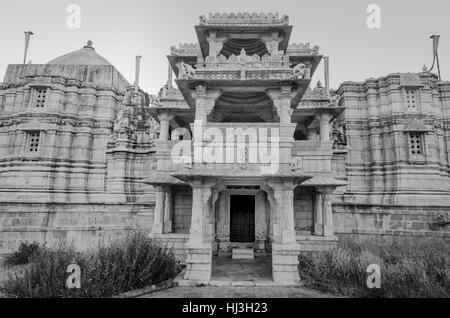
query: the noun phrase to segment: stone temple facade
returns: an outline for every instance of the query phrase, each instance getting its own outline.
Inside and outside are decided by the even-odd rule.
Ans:
[[[9,65],[0,88],[0,254],[11,253],[23,240],[45,242],[72,241],[80,248],[87,248],[101,240],[109,240],[135,228],[141,228],[151,236],[168,242],[187,265],[186,279],[204,282],[210,280],[213,257],[250,249],[252,254],[271,256],[273,280],[281,283],[298,281],[298,252],[319,251],[335,246],[340,238],[360,240],[417,240],[425,237],[449,239],[450,232],[450,82],[439,81],[437,75],[427,72],[389,75],[363,82],[345,82],[335,91],[319,84],[310,88],[311,78],[323,57],[315,45],[289,43],[292,27],[287,16],[239,13],[202,15],[195,29],[199,42],[171,47],[169,56],[169,79],[156,96],[139,88],[137,79],[133,86],[105,59],[97,53],[90,42],[81,49],[43,64]]]

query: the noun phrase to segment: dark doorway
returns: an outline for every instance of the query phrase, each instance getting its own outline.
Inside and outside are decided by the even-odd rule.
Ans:
[[[251,195],[230,195],[230,242],[255,242],[255,196]]]

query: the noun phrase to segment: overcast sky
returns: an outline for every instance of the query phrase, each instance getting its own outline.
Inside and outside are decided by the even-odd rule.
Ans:
[[[45,63],[58,56],[81,48],[88,40],[92,40],[97,51],[114,65],[132,83],[134,79],[134,65],[135,55],[142,55],[141,87],[149,93],[156,93],[167,79],[167,56],[171,45],[183,42],[197,42],[194,27],[200,15],[212,12],[277,12],[281,15],[288,14],[294,27],[290,42],[308,42],[319,45],[321,53],[330,56],[331,87],[337,88],[342,81],[361,81],[368,78],[382,76],[395,72],[419,72],[424,64],[432,66],[432,43],[428,36],[432,34],[441,34],[439,53],[443,80],[450,80],[450,0],[444,0],[289,0],[192,0],[188,1],[160,0],[69,0],[1,0],[0,13],[0,38],[2,42],[0,53],[0,79],[4,75],[7,65],[21,63],[23,58],[24,31],[29,30],[34,32],[28,55],[34,64]],[[369,29],[365,23],[369,15],[366,11],[368,4],[378,4],[381,9],[381,29]],[[68,4],[78,4],[81,9],[81,29],[71,29],[66,25]],[[321,66],[316,73],[314,82],[323,78]]]

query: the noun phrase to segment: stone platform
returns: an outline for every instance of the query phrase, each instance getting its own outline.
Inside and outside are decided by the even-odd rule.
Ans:
[[[297,282],[287,283],[277,283],[272,280],[272,258],[267,256],[257,256],[253,259],[233,259],[230,254],[226,256],[221,256],[213,257],[212,266],[212,271],[211,280],[203,285],[218,286],[239,286],[252,287],[275,286],[302,286],[302,284]],[[197,282],[188,281],[181,276],[176,280],[179,286],[194,286],[201,285]]]
[[[232,251],[232,259],[254,259],[254,249],[252,248],[233,248]]]

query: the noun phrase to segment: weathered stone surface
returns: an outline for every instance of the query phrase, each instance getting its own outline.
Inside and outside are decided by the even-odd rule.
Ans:
[[[248,244],[252,254],[272,255],[272,280],[281,283],[298,283],[298,253],[328,250],[336,246],[338,236],[372,240],[418,239],[426,237],[449,238],[450,198],[449,145],[450,83],[438,81],[431,73],[394,74],[360,83],[345,81],[335,93],[318,83],[314,89],[310,87],[311,78],[320,61],[318,47],[307,44],[289,44],[290,25],[287,16],[268,14],[256,15],[245,13],[203,16],[198,27],[199,44],[186,44],[171,48],[169,79],[157,95],[152,96],[127,82],[113,66],[93,50],[92,43],[80,50],[56,59],[45,65],[10,65],[0,86],[0,254],[11,253],[22,240],[46,242],[71,241],[84,250],[99,241],[108,241],[138,226],[157,239],[164,240],[187,265],[185,279],[206,284],[211,278],[213,254],[229,256],[238,244]],[[270,172],[258,149],[262,130],[274,132],[278,139],[273,141],[276,169]],[[231,207],[230,197],[241,195],[255,197],[252,219],[243,220],[249,211],[241,211],[241,207]],[[231,226],[248,231],[245,242],[232,242]],[[225,142],[198,134],[197,129],[233,137]],[[212,163],[204,157],[204,148],[219,144]],[[229,149],[238,133],[244,135],[244,146]],[[182,160],[174,160],[173,151],[184,144]],[[242,213],[237,225],[231,221],[234,213]],[[173,86],[172,72],[178,75],[177,88]]]

